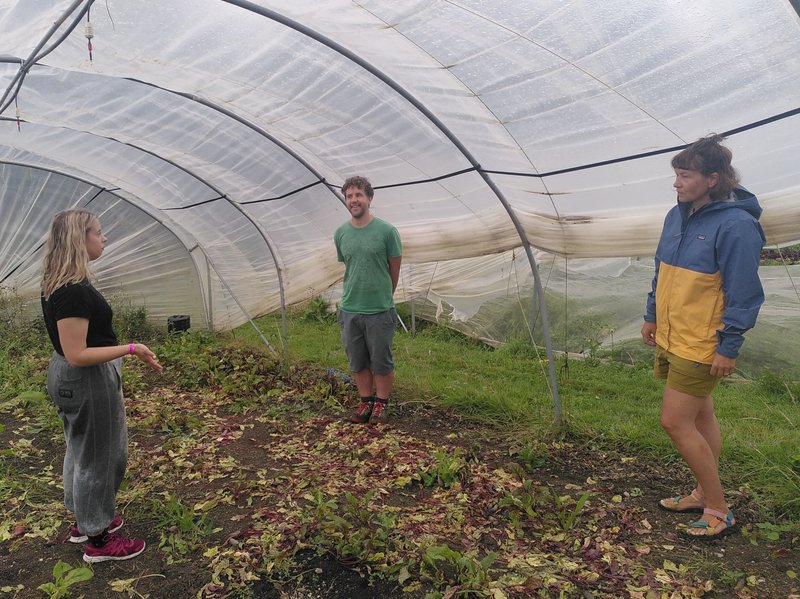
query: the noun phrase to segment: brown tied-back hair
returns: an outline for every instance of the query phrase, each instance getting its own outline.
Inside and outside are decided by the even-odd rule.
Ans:
[[[725,137],[718,134],[711,134],[694,142],[672,158],[671,165],[674,169],[694,170],[707,177],[714,173],[718,173],[718,182],[709,192],[710,200],[717,200],[729,197],[731,193],[739,184],[739,177],[732,165],[732,152],[726,147],[721,144]]]
[[[374,195],[374,191],[370,182],[366,177],[360,176],[352,176],[345,181],[341,188],[342,194],[346,196],[347,191],[351,186],[362,190],[369,199],[372,200]]]
[[[43,261],[43,274],[41,288],[42,294],[46,300],[57,288],[70,283],[78,283],[93,276],[89,266],[89,257],[86,247],[86,237],[93,223],[99,218],[95,213],[82,209],[71,209],[56,214],[52,220],[48,236],[47,245]]]

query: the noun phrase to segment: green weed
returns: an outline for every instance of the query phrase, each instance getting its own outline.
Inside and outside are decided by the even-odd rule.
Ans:
[[[445,450],[436,450],[433,454],[435,463],[423,470],[421,470],[419,474],[424,486],[429,487],[438,484],[445,488],[449,488],[458,481],[462,475],[466,465],[463,451],[457,447],[452,454],[448,454]]]
[[[318,296],[311,299],[307,304],[300,317],[306,321],[324,323],[336,323],[336,312],[330,308],[329,304],[323,298]]]
[[[8,345],[0,347],[0,402],[4,402],[26,392],[44,392],[46,385],[46,371],[48,358],[42,350],[22,350],[20,346]],[[0,403],[0,410],[4,404]]]
[[[385,563],[387,554],[396,551],[402,542],[397,530],[397,522],[393,513],[373,509],[376,491],[368,491],[361,499],[347,492],[338,500],[326,497],[316,490],[310,498],[312,501],[311,516],[307,525],[315,531],[311,539],[315,545],[332,551],[340,561],[373,565]]]
[[[800,396],[800,382],[791,381],[787,376],[781,374],[777,374],[765,369],[757,380],[759,386],[765,392],[775,399],[780,399],[794,404],[798,403]]]
[[[51,599],[58,599],[70,596],[70,586],[90,579],[95,575],[90,568],[82,566],[74,567],[60,560],[59,560],[53,568],[53,573],[54,581],[42,584],[37,588],[42,591]]]
[[[460,587],[459,594],[467,596],[492,596],[489,585],[492,581],[490,574],[491,567],[499,555],[495,552],[490,552],[480,559],[474,550],[463,553],[450,548],[447,544],[429,546],[425,551],[420,569],[422,576],[432,581],[435,586],[440,587],[456,584]],[[425,598],[438,597],[437,593],[429,593]]]
[[[123,376],[123,395],[127,398],[136,398],[147,389],[147,384],[142,370],[143,364],[137,360],[135,361],[132,360],[126,364]]]
[[[45,330],[38,299],[33,300],[23,298],[16,294],[16,290],[0,285],[0,347],[4,348],[11,356],[21,355],[49,343]]]
[[[749,525],[742,528],[742,535],[753,545],[757,545],[762,542],[770,544],[775,544],[783,539],[788,540],[790,546],[796,545],[800,539],[800,525],[791,523],[783,524],[777,524],[766,522],[758,522],[753,525]]]
[[[312,388],[306,388],[303,393],[303,398],[323,404],[325,407],[336,410],[343,410],[344,406],[340,400],[336,390],[338,386],[336,383],[332,383],[324,379],[320,379],[313,383]]]
[[[720,577],[720,581],[724,586],[729,587],[734,587],[738,582],[746,577],[746,573],[738,570],[726,570]]]
[[[177,384],[184,389],[191,390],[216,384],[215,360],[211,353],[216,344],[215,338],[212,334],[201,331],[190,331],[169,336],[157,351],[160,361],[169,370]]]
[[[151,345],[157,343],[165,338],[166,330],[166,323],[162,326],[154,324],[148,317],[146,305],[135,305],[130,297],[118,293],[107,298],[113,309],[113,328],[120,342],[136,342]]]
[[[208,423],[200,416],[193,412],[179,409],[168,403],[164,402],[158,404],[156,412],[142,419],[141,424],[144,426],[157,426],[164,433],[175,435],[185,435],[203,429]]]
[[[151,504],[151,509],[157,520],[156,527],[160,532],[159,546],[167,555],[167,564],[179,563],[187,560],[186,555],[190,552],[200,547],[204,539],[217,531],[205,512],[216,504],[203,504],[194,508],[184,505],[178,496],[171,493],[163,492],[164,500],[152,499]]]
[[[533,360],[543,357],[542,349],[533,344],[528,338],[517,337],[510,340],[506,343],[500,346],[499,352],[505,353],[514,358],[519,358]]]
[[[22,495],[22,485],[18,474],[13,466],[12,461],[14,454],[13,450],[8,448],[1,451],[0,456],[0,504],[5,505],[9,505],[12,498]],[[3,533],[0,533],[1,538]]]
[[[544,510],[550,507],[550,493],[529,479],[523,479],[521,487],[506,492],[499,502],[499,507],[506,509],[509,516],[517,529],[521,529],[519,517],[521,515],[531,519],[538,517]]]
[[[518,458],[527,471],[532,471],[542,467],[547,463],[549,456],[549,451],[547,445],[542,442],[529,442],[518,448],[513,448],[510,452],[512,456],[516,456]]]
[[[577,523],[579,516],[591,494],[585,491],[573,505],[573,500],[570,496],[560,497],[553,493],[553,498],[555,506],[555,511],[558,522],[562,530],[569,531],[573,529]]]
[[[229,350],[221,354],[217,353],[213,354],[218,360],[216,367],[216,376],[223,391],[230,396],[237,396],[258,395],[264,391],[264,384],[267,379],[267,368],[264,362],[266,358],[251,353],[247,353],[240,350]]]
[[[35,435],[46,435],[57,440],[62,438],[62,423],[56,407],[49,399],[46,393],[42,391],[25,391],[0,405],[0,409],[11,412],[18,418],[25,422],[24,430]]]

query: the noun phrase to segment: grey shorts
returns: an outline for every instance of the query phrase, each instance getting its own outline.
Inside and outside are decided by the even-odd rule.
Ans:
[[[340,327],[341,337],[348,360],[350,371],[358,373],[368,368],[373,374],[382,375],[390,374],[394,369],[392,350],[392,343],[397,323],[397,313],[393,308],[387,311],[375,314],[361,314],[339,311],[337,317]]]

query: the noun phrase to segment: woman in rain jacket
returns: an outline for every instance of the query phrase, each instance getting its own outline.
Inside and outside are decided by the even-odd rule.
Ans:
[[[690,524],[684,533],[690,540],[710,540],[736,531],[736,522],[726,502],[719,476],[721,436],[711,394],[720,379],[733,373],[745,331],[754,326],[764,295],[757,271],[765,238],[758,219],[762,211],[755,196],[738,184],[738,177],[731,164],[732,152],[720,144],[723,137],[712,135],[690,145],[672,159],[678,203],[667,214],[655,258],[655,273],[641,331],[644,343],[656,347],[655,375],[666,380],[662,405],[661,424],[695,476],[696,486],[689,494],[660,500],[659,507],[667,511],[703,513],[699,520]]]

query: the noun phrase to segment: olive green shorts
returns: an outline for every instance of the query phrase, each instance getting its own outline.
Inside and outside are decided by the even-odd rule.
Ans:
[[[709,395],[720,381],[720,377],[710,375],[710,365],[692,361],[682,358],[657,346],[654,365],[655,378],[666,379],[666,386],[677,391],[696,397],[705,397]]]

